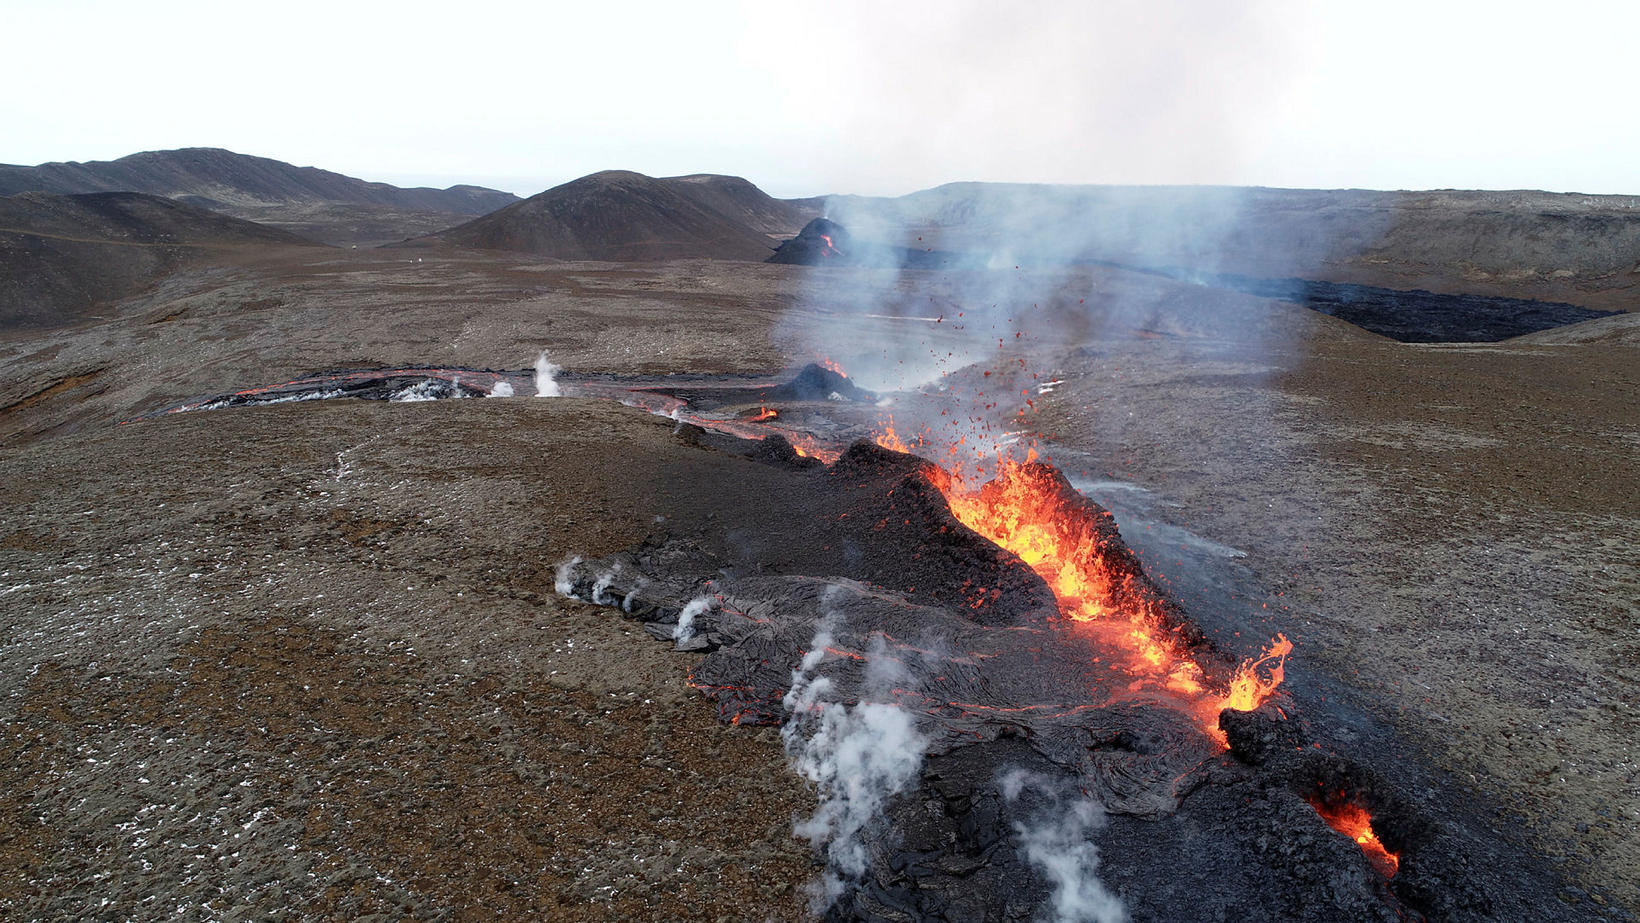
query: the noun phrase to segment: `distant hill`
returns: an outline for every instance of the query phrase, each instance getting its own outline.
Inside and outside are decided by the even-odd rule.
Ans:
[[[893,198],[831,196],[824,212],[856,235],[910,247],[996,255],[1001,261],[1096,260],[1135,266],[1274,278],[1296,278],[1438,292],[1560,301],[1589,307],[1627,309],[1640,303],[1640,197],[1563,194],[1532,191],[1459,191],[1397,192],[1226,187],[1143,187],[954,183]]]
[[[738,177],[703,174],[660,179],[625,171],[605,171],[574,180],[470,222],[405,244],[410,246],[446,243],[469,248],[517,251],[566,260],[644,261],[692,258],[759,260],[767,258],[780,238],[795,234],[815,212],[768,196],[751,183]]]
[[[112,191],[138,192],[171,198],[245,219],[294,230],[330,243],[378,243],[449,226],[467,216],[482,215],[520,200],[514,194],[463,184],[445,189],[397,187],[386,183],[369,182],[326,170],[212,148],[189,148],[133,154],[113,161],[54,163],[32,166],[0,165],[0,195],[34,192],[73,194]]]
[[[183,266],[207,261],[243,247],[318,246],[313,242],[290,233],[152,195],[120,192],[65,195],[30,193],[0,198],[0,329],[59,326],[82,320],[102,305],[135,294]]]
[[[313,167],[299,167],[272,159],[240,154],[217,148],[187,148],[134,154],[111,161],[49,163],[36,166],[0,165],[0,196],[33,191],[69,194],[109,191],[141,192],[175,199],[215,210],[319,202],[378,205],[401,209],[479,215],[518,201],[514,194],[468,185],[457,185],[446,189],[402,188],[383,183],[369,182]]]
[[[749,181],[740,177],[715,174],[692,174],[659,180],[697,201],[722,213],[745,221],[749,226],[767,234],[782,235],[791,233],[819,214],[818,207],[807,207],[771,197]]]

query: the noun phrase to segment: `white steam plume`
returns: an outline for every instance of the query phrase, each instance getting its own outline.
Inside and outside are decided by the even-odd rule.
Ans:
[[[557,593],[568,598],[577,599],[574,591],[576,567],[584,560],[578,555],[573,555],[561,561],[556,568],[554,589]]]
[[[628,590],[622,601],[620,609],[624,613],[631,614],[639,600],[639,595],[649,584],[648,580],[640,576],[637,580]]]
[[[683,645],[693,638],[695,634],[694,623],[696,617],[706,612],[713,605],[713,598],[708,596],[699,596],[687,603],[679,615],[678,623],[674,626],[673,637],[678,645]]]
[[[607,591],[613,584],[622,567],[617,562],[610,570],[602,572],[596,578],[592,587],[591,602],[597,605],[613,605],[613,598],[608,595]]]
[[[810,886],[811,910],[818,915],[835,902],[851,881],[858,881],[866,872],[868,855],[863,833],[880,817],[889,799],[915,784],[928,742],[917,728],[913,714],[894,704],[866,701],[850,706],[824,700],[835,689],[829,678],[813,675],[833,641],[830,615],[820,626],[799,668],[793,671],[792,686],[783,703],[790,717],[781,732],[794,769],[819,788],[820,803],[812,817],[795,825],[794,832],[825,852],[827,867],[819,882]],[[880,638],[872,654],[881,652]]]
[[[538,356],[534,365],[534,382],[537,397],[558,397],[562,395],[560,387],[556,380],[557,374],[562,371],[561,367],[550,360],[548,352],[543,349]]]
[[[889,653],[884,636],[880,633],[873,633],[865,662],[864,687],[869,694],[881,696],[896,688],[906,687],[914,683],[914,678],[904,662]]]
[[[1081,796],[1068,797],[1053,781],[1023,770],[1014,770],[1001,779],[1001,790],[1008,803],[1016,802],[1028,787],[1048,799],[1046,805],[1025,822],[1016,822],[1014,828],[1026,859],[1035,866],[1052,886],[1051,905],[1041,917],[1060,923],[1126,923],[1129,917],[1121,900],[1105,888],[1097,876],[1099,853],[1089,837],[1107,823],[1103,807],[1097,801]]]
[[[390,395],[389,402],[423,402],[436,400],[443,396],[444,384],[432,378],[406,387]],[[452,396],[457,397],[462,396],[458,388]]]
[[[490,397],[506,398],[514,396],[515,392],[513,386],[508,381],[497,381],[489,393]]]

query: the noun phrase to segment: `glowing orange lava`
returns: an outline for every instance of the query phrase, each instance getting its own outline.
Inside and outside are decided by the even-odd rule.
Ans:
[[[839,459],[841,452],[811,437],[801,434],[788,432],[786,434],[798,456],[816,458],[828,465]]]
[[[1206,675],[1180,636],[1180,620],[1169,617],[1162,596],[1143,576],[1136,559],[1117,543],[1114,525],[1080,502],[1055,468],[1029,460],[1025,463],[1004,461],[996,478],[975,491],[942,471],[934,477],[957,519],[969,528],[1015,554],[1042,577],[1055,594],[1061,613],[1098,637],[1133,678],[1129,689],[1164,689],[1183,701],[1214,739],[1224,744],[1216,724],[1222,709],[1253,710],[1273,693],[1283,679],[1284,661],[1293,644],[1280,635],[1262,657],[1240,665],[1223,693],[1208,689]]]
[[[879,430],[874,438],[875,443],[884,448],[903,453],[911,453],[911,448],[896,432],[891,415],[879,422]]]
[[[1373,829],[1371,815],[1367,810],[1352,802],[1342,799],[1330,803],[1319,798],[1310,798],[1310,802],[1320,816],[1331,828],[1355,841],[1374,868],[1387,877],[1391,877],[1398,871],[1399,857],[1396,853],[1389,852]]]
[[[749,418],[752,422],[759,422],[776,418],[780,415],[777,410],[769,408],[765,406],[760,406],[756,415]]]
[[[1293,643],[1280,633],[1262,657],[1243,664],[1232,680],[1229,693],[1224,699],[1224,707],[1240,711],[1251,711],[1271,695],[1284,679],[1284,666],[1286,657],[1293,649]]]
[[[834,360],[827,358],[823,358],[816,363],[821,367],[842,376],[847,377],[847,374],[839,363]]]

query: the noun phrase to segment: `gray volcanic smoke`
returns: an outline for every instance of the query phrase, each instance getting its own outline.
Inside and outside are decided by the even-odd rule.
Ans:
[[[833,629],[841,614],[829,606],[834,593],[828,592],[822,602],[828,611],[798,669],[793,671],[791,687],[783,703],[790,716],[781,733],[795,770],[819,788],[820,803],[812,817],[795,825],[795,834],[811,841],[826,856],[826,871],[811,891],[811,909],[818,913],[832,906],[850,882],[861,879],[868,867],[867,834],[882,835],[880,818],[889,799],[914,786],[928,741],[917,729],[914,715],[901,706],[871,699],[886,695],[892,686],[910,679],[901,663],[889,658],[878,634],[868,655],[864,693],[856,704],[846,705],[832,700],[836,693],[831,680],[815,673],[834,642]]]
[[[884,410],[900,436],[949,468],[1008,454],[1020,457],[1019,436],[1061,372],[1119,352],[1145,355],[1176,350],[1166,361],[1201,360],[1224,364],[1241,374],[1267,375],[1276,355],[1290,350],[1303,325],[1290,323],[1294,308],[1189,284],[1179,276],[1217,273],[1240,238],[1260,232],[1249,208],[1255,189],[1168,187],[1126,188],[954,184],[890,201],[835,196],[827,205],[831,216],[850,229],[849,252],[810,271],[800,295],[802,309],[787,316],[782,333],[810,355],[835,360],[863,386],[881,392],[917,390],[938,400],[918,403],[890,396]],[[1093,409],[1100,444],[1119,444],[1132,408],[1106,402]],[[1309,250],[1282,258],[1281,273],[1302,274],[1332,246],[1312,241]],[[1250,419],[1269,421],[1269,408],[1250,406],[1242,410]]]
[[[1013,770],[1001,779],[1001,792],[1010,805],[1029,793],[1041,800],[1027,821],[1016,821],[1014,827],[1025,856],[1052,884],[1052,919],[1057,923],[1126,923],[1128,916],[1122,903],[1096,876],[1100,855],[1090,836],[1107,824],[1103,806],[1093,799],[1062,791],[1063,783],[1023,770]]]

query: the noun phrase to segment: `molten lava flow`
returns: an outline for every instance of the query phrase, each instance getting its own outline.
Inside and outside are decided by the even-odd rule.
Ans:
[[[684,414],[679,419],[699,426],[705,429],[730,435],[741,439],[760,440],[768,436],[777,434],[787,439],[799,456],[816,458],[828,464],[836,460],[842,452],[807,433],[787,428],[778,423],[766,422],[768,418],[752,418],[724,419],[701,415]],[[772,411],[770,415],[779,416]]]
[[[1293,644],[1283,635],[1278,634],[1277,638],[1260,658],[1244,663],[1232,679],[1229,694],[1224,698],[1223,707],[1241,711],[1251,711],[1263,703],[1283,681],[1285,658],[1293,650]],[[1267,666],[1268,670],[1264,677],[1259,674]]]
[[[823,255],[829,257],[835,255],[839,255],[840,251],[836,248],[831,237],[823,234],[819,236],[824,242],[825,246],[822,252]]]
[[[1079,623],[1101,622],[1101,632],[1125,657],[1136,687],[1158,683],[1176,693],[1195,695],[1202,691],[1200,667],[1180,653],[1175,634],[1162,624],[1156,595],[1138,583],[1136,569],[1116,567],[1107,554],[1109,538],[1082,508],[1072,509],[1059,489],[1058,473],[1043,464],[1004,462],[1000,475],[978,491],[962,491],[957,481],[948,479],[940,485],[958,521],[1017,555],[1038,573],[1054,592],[1063,615]]]
[[[892,417],[889,416],[879,422],[880,431],[876,434],[874,440],[876,444],[884,448],[903,453],[910,453],[911,448],[898,434],[895,429]]]
[[[760,406],[757,413],[749,418],[751,422],[759,422],[776,418],[780,415],[777,410],[769,408],[765,406]]]
[[[827,358],[823,358],[816,363],[822,368],[847,378],[847,374],[839,363],[834,360]]]
[[[1318,797],[1308,799],[1317,812],[1331,828],[1355,841],[1374,868],[1387,877],[1391,877],[1398,871],[1399,857],[1396,853],[1389,852],[1373,829],[1371,815],[1367,810],[1341,797],[1331,802]]]
[[[941,471],[935,479],[957,519],[969,528],[1015,554],[1042,577],[1055,594],[1061,613],[1099,639],[1132,678],[1130,690],[1163,689],[1180,699],[1222,746],[1224,738],[1217,728],[1218,713],[1224,709],[1251,710],[1268,698],[1282,681],[1285,658],[1293,644],[1281,636],[1260,658],[1247,662],[1236,671],[1225,693],[1209,692],[1203,671],[1179,636],[1178,620],[1169,618],[1161,595],[1143,576],[1136,560],[1116,539],[1115,527],[1078,500],[1055,468],[1029,460],[1025,463],[1003,461],[998,476],[978,490],[969,490],[957,479]]]

